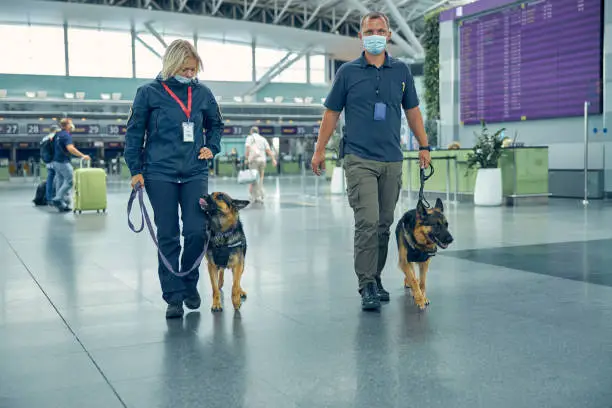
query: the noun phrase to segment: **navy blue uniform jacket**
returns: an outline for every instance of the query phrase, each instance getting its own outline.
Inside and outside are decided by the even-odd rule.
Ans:
[[[155,80],[138,88],[128,120],[124,154],[126,162],[132,176],[140,174],[146,179],[175,182],[186,182],[196,179],[207,178],[209,169],[208,160],[198,160],[199,150],[204,146],[211,150],[213,156],[219,153],[221,136],[223,131],[223,120],[219,107],[211,90],[203,84],[196,81],[190,85],[182,84],[172,77],[164,81],[187,108],[188,85],[192,87],[192,108],[190,121],[194,123],[194,142],[183,142],[183,122],[187,122],[187,117],[179,105],[168,93],[162,85],[161,77],[159,75]]]

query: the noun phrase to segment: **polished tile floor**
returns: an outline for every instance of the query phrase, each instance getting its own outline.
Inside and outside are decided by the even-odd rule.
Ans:
[[[447,213],[456,241],[450,249],[435,258],[429,276],[430,309],[419,313],[402,287],[403,278],[397,267],[395,244],[392,240],[383,279],[392,297],[380,312],[361,312],[352,265],[352,213],[344,197],[326,195],[325,182],[299,178],[266,181],[267,204],[241,212],[250,245],[243,285],[250,295],[238,315],[229,307],[221,314],[210,313],[210,286],[206,272],[199,283],[204,302],[200,311],[187,314],[184,319],[166,322],[156,274],[156,253],[149,236],[130,232],[126,220],[127,185],[113,182],[109,185],[109,213],[59,214],[52,209],[33,207],[34,183],[20,180],[0,185],[0,408],[96,408],[217,407],[316,408],[320,407],[537,408],[611,408],[612,396],[612,204],[594,201],[585,211],[578,200],[553,201],[547,206],[504,208],[474,208],[466,204],[447,204]],[[245,188],[229,180],[211,181],[211,189],[245,198]],[[416,204],[407,199],[399,205],[397,213]]]

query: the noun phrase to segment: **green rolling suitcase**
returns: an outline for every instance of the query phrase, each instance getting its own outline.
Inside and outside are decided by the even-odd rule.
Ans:
[[[101,211],[105,212],[107,207],[107,196],[106,173],[104,169],[98,168],[89,168],[89,161],[87,167],[83,167],[83,160],[81,160],[80,167],[74,170],[74,188],[73,213],[91,210]]]

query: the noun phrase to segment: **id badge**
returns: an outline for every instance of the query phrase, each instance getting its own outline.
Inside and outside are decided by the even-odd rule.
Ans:
[[[386,119],[386,104],[381,102],[376,102],[374,108],[374,120],[377,121],[382,121]]]
[[[194,142],[194,123],[192,122],[184,122],[182,123],[183,129],[183,141],[186,142]]]

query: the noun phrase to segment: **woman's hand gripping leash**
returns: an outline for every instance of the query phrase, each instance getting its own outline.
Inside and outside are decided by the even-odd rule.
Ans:
[[[194,262],[192,267],[186,271],[175,271],[174,269],[159,248],[159,244],[148,213],[145,206],[143,197],[144,191],[144,180],[141,174],[132,177],[132,189],[128,203],[127,210],[129,228],[135,233],[139,233],[144,230],[145,224],[154,243],[158,250],[159,257],[166,268],[173,274],[179,277],[185,276],[198,268],[206,253],[210,239],[210,231],[206,230],[206,243],[202,252]],[[137,198],[141,214],[141,226],[138,228],[135,227],[130,218],[131,211],[133,204]]]

